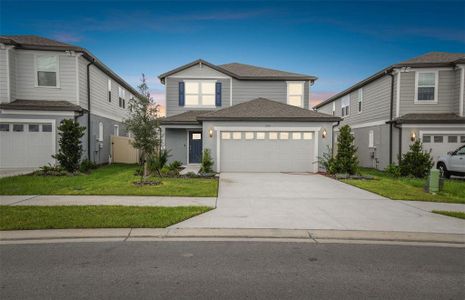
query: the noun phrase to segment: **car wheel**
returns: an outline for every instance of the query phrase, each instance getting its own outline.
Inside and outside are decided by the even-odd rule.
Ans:
[[[441,176],[441,177],[450,178],[450,175],[447,169],[447,168],[444,163],[439,163],[437,167],[439,169]]]

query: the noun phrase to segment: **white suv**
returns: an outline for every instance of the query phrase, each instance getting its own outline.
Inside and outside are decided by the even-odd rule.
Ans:
[[[448,179],[452,175],[461,176],[465,176],[465,146],[462,146],[456,150],[452,152],[448,152],[447,155],[439,158],[437,164],[437,168],[441,171],[441,175]]]

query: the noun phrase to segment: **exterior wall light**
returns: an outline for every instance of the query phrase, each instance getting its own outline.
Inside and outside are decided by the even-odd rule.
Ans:
[[[415,131],[412,131],[411,134],[411,138],[410,138],[413,143],[416,139],[416,135]]]
[[[213,129],[210,128],[209,131],[209,137],[212,138],[213,136]]]
[[[326,139],[327,133],[326,129],[323,129],[322,136],[323,140],[325,137]]]

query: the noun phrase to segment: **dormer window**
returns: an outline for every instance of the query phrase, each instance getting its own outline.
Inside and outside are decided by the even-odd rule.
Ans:
[[[415,91],[415,103],[437,103],[437,95],[438,75],[438,71],[422,71],[416,72]]]
[[[36,76],[37,80],[36,83],[38,87],[59,87],[58,70],[59,70],[58,61],[58,56],[54,55],[36,55]]]
[[[302,82],[287,82],[287,104],[300,107],[303,107],[304,101],[303,102],[304,94],[304,83]]]

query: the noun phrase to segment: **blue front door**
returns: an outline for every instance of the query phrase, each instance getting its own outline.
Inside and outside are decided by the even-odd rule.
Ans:
[[[187,163],[199,163],[201,162],[202,154],[202,133],[200,132],[189,132],[189,162]]]

